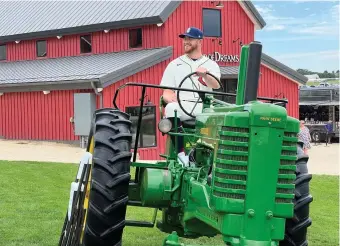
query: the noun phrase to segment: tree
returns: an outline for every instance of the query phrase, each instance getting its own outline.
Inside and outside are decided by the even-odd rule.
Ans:
[[[299,69],[301,68],[297,69],[297,72],[303,75],[306,75],[315,74],[315,72],[313,72],[307,69]]]
[[[339,77],[339,70],[335,71],[337,72],[333,71],[331,72],[333,73],[331,73],[326,70],[323,72],[322,73],[318,72],[311,71],[307,69],[303,69],[299,68],[300,69],[295,70],[299,73],[303,75],[307,75],[318,74],[320,78],[334,78]]]

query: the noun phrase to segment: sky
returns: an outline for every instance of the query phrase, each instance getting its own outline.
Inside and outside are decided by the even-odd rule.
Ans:
[[[339,1],[267,1],[253,0],[252,2],[266,22],[266,26],[261,30],[255,31],[255,40],[259,41],[263,44],[262,51],[282,63],[296,70],[297,68],[307,69],[316,72],[323,72],[326,70],[329,72],[339,70]]]

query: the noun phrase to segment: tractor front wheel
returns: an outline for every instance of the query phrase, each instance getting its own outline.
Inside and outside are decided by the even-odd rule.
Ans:
[[[122,236],[125,225],[125,220],[128,198],[128,190],[130,178],[131,144],[132,139],[131,128],[131,122],[128,115],[118,110],[108,108],[96,111],[91,131],[93,131],[93,136],[88,143],[93,145],[93,156],[87,214],[85,220],[85,225],[81,246],[109,246],[121,245]]]

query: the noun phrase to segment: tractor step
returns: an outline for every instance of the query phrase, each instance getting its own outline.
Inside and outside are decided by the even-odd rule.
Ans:
[[[152,222],[140,221],[130,220],[126,220],[125,224],[126,226],[143,227],[153,228],[155,224],[156,220],[157,213],[158,209],[156,207],[154,210],[153,219],[152,217]]]
[[[143,227],[148,227],[150,228],[154,227],[154,223],[144,221],[140,221],[126,220],[126,221],[125,225],[128,226]]]

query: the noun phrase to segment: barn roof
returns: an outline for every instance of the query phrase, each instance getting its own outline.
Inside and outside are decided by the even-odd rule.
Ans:
[[[0,1],[0,42],[44,37],[62,35],[85,32],[92,32],[107,29],[114,29],[142,25],[163,23],[178,6],[180,1]]]
[[[59,36],[78,33],[83,33],[99,31],[107,29],[114,29],[144,25],[164,23],[171,14],[180,4],[183,0],[173,1],[161,1],[158,0],[154,1],[0,1],[0,42],[4,42],[28,39],[35,39],[53,36]],[[239,1],[238,1],[255,25],[257,29],[263,28],[266,23],[254,6],[251,1]]]
[[[220,68],[221,74],[221,78],[224,79],[234,79],[238,78],[238,76],[239,66],[221,66]]]
[[[45,59],[25,61],[7,62],[1,63],[0,70],[0,92],[28,91],[68,89],[89,89],[94,87],[99,88],[103,88],[109,85],[159,63],[171,57],[173,52],[172,47],[166,47],[162,48],[150,49],[91,55]]]
[[[263,18],[251,1],[247,0],[246,1],[242,0],[238,0],[238,1],[249,17],[253,22],[254,23],[257,30],[262,29],[266,24],[265,20]]]
[[[275,71],[292,80],[304,85],[308,80],[308,78],[291,68],[290,68],[264,53],[262,53],[261,64],[268,66],[270,68]],[[229,79],[238,78],[238,74],[239,66],[223,66],[225,67],[221,67],[221,77],[226,79],[231,78]]]
[[[287,66],[271,57],[270,56],[263,53],[262,54],[262,63],[267,66],[281,74],[291,79],[292,80],[297,82],[301,84],[306,84],[306,83],[308,80],[309,79],[295,70]]]

